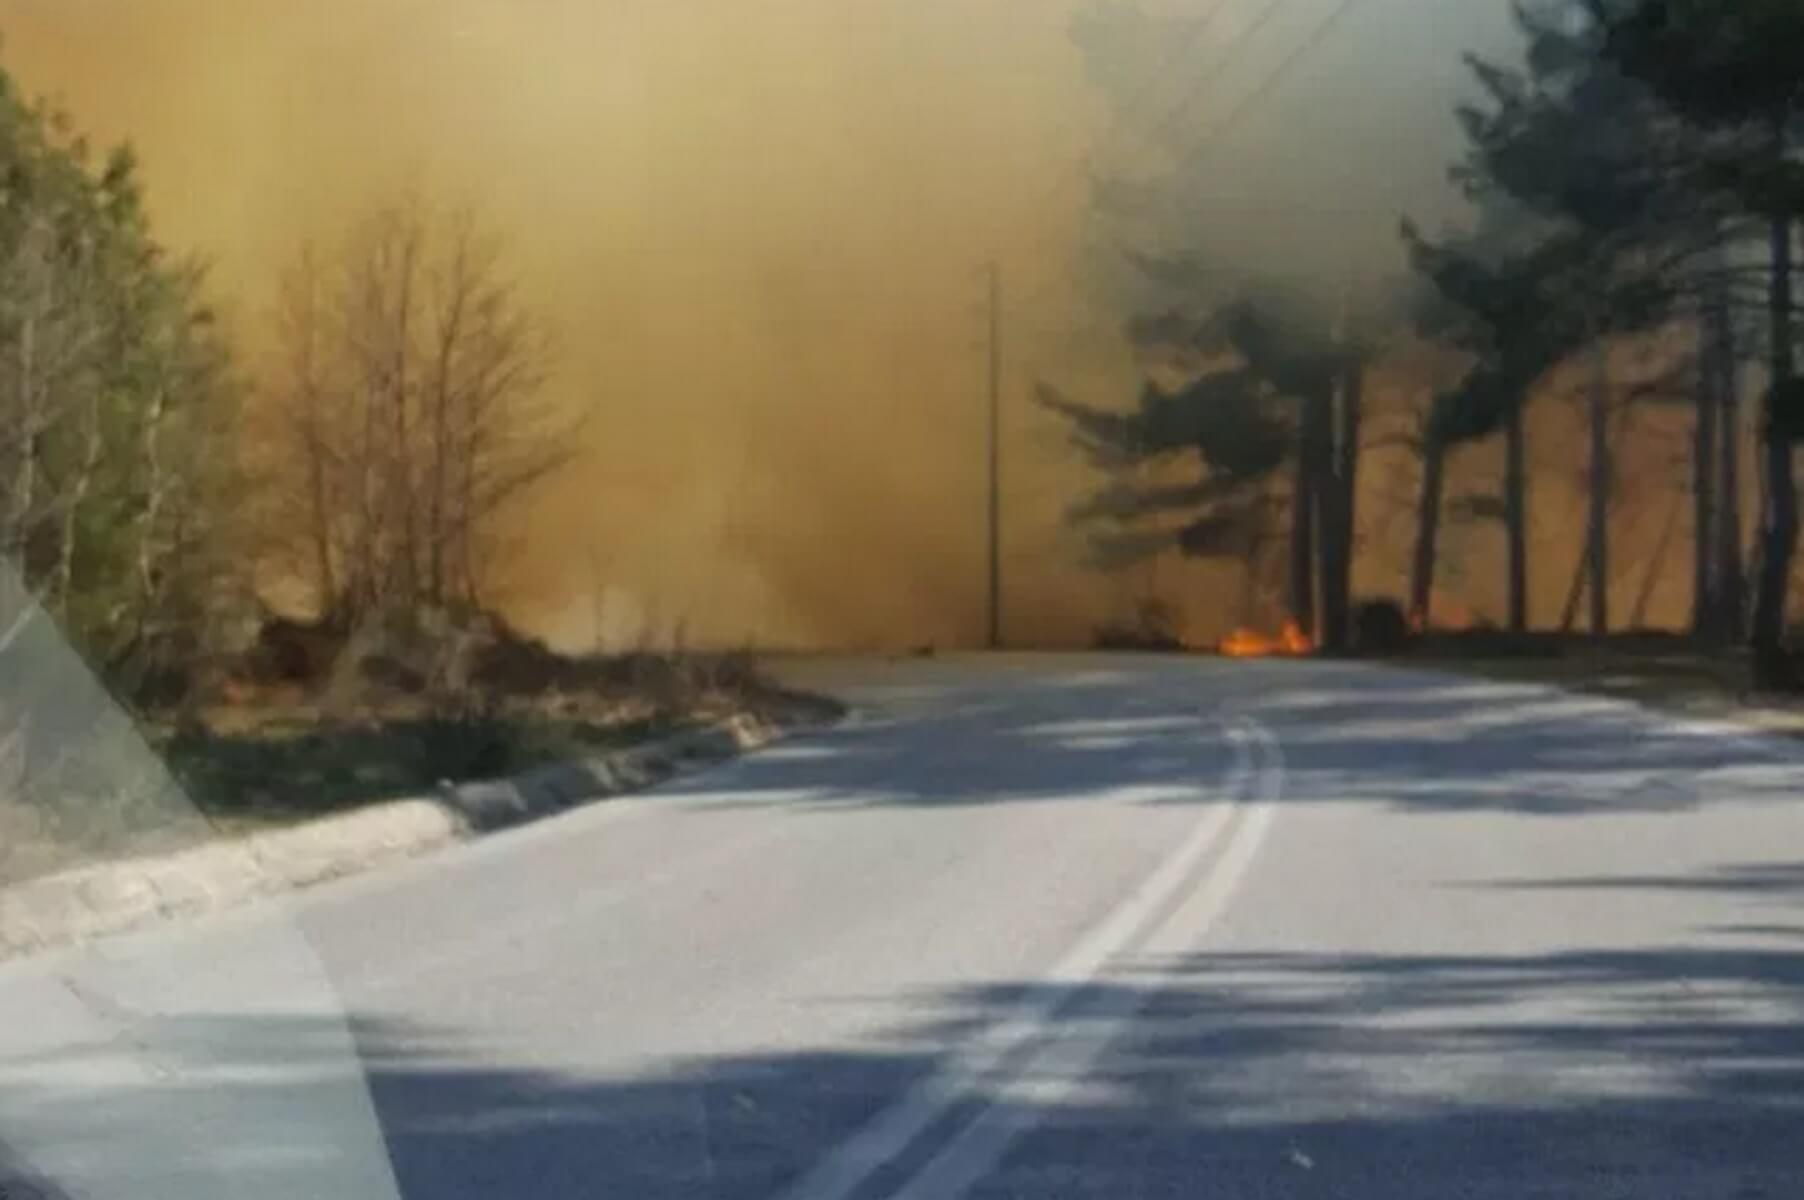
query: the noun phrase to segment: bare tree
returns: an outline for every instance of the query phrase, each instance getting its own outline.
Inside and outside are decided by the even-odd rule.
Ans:
[[[347,627],[374,615],[479,605],[499,520],[511,503],[569,459],[576,422],[556,412],[542,396],[551,349],[542,325],[522,304],[505,270],[501,244],[469,212],[438,217],[416,203],[380,208],[357,226],[330,258],[304,248],[284,277],[279,294],[276,355],[271,365],[265,447],[273,526],[289,569],[309,580],[322,618]]]
[[[272,519],[296,530],[311,557],[312,581],[322,599],[340,594],[336,564],[338,497],[334,490],[341,479],[334,431],[344,411],[344,393],[337,380],[327,375],[331,342],[321,265],[313,246],[305,246],[281,279],[276,314],[279,358],[273,369],[276,428],[264,446],[291,457],[297,471],[299,496],[280,508]],[[278,468],[265,478],[281,479]]]

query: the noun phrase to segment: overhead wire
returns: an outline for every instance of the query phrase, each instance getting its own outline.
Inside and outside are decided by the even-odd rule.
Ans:
[[[1259,84],[1232,107],[1222,119],[1205,132],[1202,140],[1188,151],[1182,161],[1185,166],[1191,166],[1206,151],[1221,141],[1244,116],[1285,82],[1292,71],[1311,53],[1318,49],[1336,32],[1362,0],[1341,0],[1336,8]]]
[[[1155,81],[1162,79],[1165,69],[1179,67],[1200,44],[1203,37],[1232,6],[1234,0],[1217,0],[1191,25],[1186,35],[1165,55],[1163,67],[1148,74],[1148,79]],[[1054,182],[1034,207],[1044,207],[1068,187],[1082,178],[1091,163],[1091,150],[1086,150],[1072,158],[1054,177]],[[1148,86],[1120,107],[1113,124],[1119,125],[1124,117],[1134,117],[1155,98],[1156,86]],[[1195,102],[1194,87],[1179,107]],[[1170,121],[1174,115],[1168,112],[1166,121]],[[1237,42],[1245,39],[1237,37]]]
[[[1345,23],[1362,0],[1339,0],[1336,7],[1219,119],[1208,127],[1201,139],[1180,154],[1180,167],[1193,170],[1206,152],[1219,145],[1258,104],[1282,86],[1307,57],[1327,42]],[[1207,71],[1198,74],[1198,80],[1155,128],[1168,133],[1208,92],[1208,83],[1219,77],[1215,72]],[[1239,31],[1216,61],[1221,63],[1265,27],[1288,0],[1269,0],[1256,17]],[[1361,210],[1353,206],[1309,205],[1299,206],[1261,205],[1258,211],[1306,211],[1314,215],[1333,215]],[[1051,287],[1044,284],[1028,294],[1028,301],[1040,299]],[[1064,177],[1048,194],[1049,200],[1072,181]],[[1080,173],[1087,162],[1087,156],[1069,169]],[[1214,17],[1227,6],[1219,3],[1208,15]],[[1017,300],[1017,308],[1026,302]]]
[[[1252,21],[1248,23],[1216,59],[1211,70],[1199,70],[1189,87],[1178,102],[1154,128],[1155,135],[1161,137],[1173,132],[1179,121],[1208,90],[1208,85],[1218,78],[1217,72],[1225,66],[1236,49],[1256,38],[1287,4],[1290,0],[1270,0]]]
[[[1220,144],[1259,102],[1276,92],[1308,56],[1321,48],[1345,23],[1361,0],[1340,0],[1334,9],[1217,121],[1210,125],[1199,142],[1181,155],[1180,162],[1183,169],[1193,169],[1204,154]],[[1203,72],[1156,128],[1167,131],[1208,92],[1208,84],[1219,76],[1213,71]],[[1270,0],[1257,18],[1244,27],[1224,51],[1229,54],[1259,33],[1287,0]],[[1013,304],[1017,311],[1031,305],[1050,290],[1050,283],[1044,283]],[[1226,7],[1225,0],[1213,9],[1204,20],[1211,19]],[[1088,160],[1082,158],[1069,170],[1080,174]],[[1057,195],[1068,180],[1048,193],[1048,200]],[[1327,206],[1317,206],[1318,212]]]

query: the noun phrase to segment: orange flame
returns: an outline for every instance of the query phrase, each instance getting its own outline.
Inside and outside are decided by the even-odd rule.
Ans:
[[[1269,637],[1256,631],[1244,628],[1236,630],[1218,643],[1218,650],[1223,656],[1242,658],[1307,655],[1315,649],[1313,641],[1294,620],[1286,620],[1276,638]]]
[[[1291,655],[1302,655],[1311,653],[1316,648],[1313,639],[1302,631],[1299,625],[1293,620],[1287,620],[1282,627],[1279,640],[1284,652]]]

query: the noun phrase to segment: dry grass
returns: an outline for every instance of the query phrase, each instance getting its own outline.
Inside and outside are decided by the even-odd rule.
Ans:
[[[832,702],[783,691],[738,656],[648,655],[541,663],[545,670],[511,688],[495,681],[463,695],[430,697],[366,686],[353,695],[298,684],[237,684],[213,703],[181,714],[134,718],[109,698],[86,668],[57,640],[45,636],[32,660],[15,654],[6,664],[24,669],[0,676],[0,887],[106,859],[174,851],[207,841],[434,791],[442,781],[464,782],[507,775],[542,764],[588,757],[743,713],[778,724],[831,719],[839,710]]]
[[[500,777],[542,764],[616,750],[744,712],[782,721],[828,715],[823,702],[783,692],[737,656],[634,656],[560,661],[516,686],[489,686],[454,700],[366,688],[354,698],[321,695],[290,685],[236,689],[229,702],[210,705],[180,721],[152,725],[152,742],[195,805],[217,827],[232,831],[291,822],[434,789],[443,783]]]
[[[644,654],[566,658],[492,620],[398,622],[336,639],[289,623],[284,636],[195,671],[167,710],[129,711],[71,646],[56,625],[34,609],[0,633],[0,887],[90,862],[180,849],[228,833],[303,820],[380,801],[432,792],[442,783],[504,776],[548,762],[587,757],[741,713],[774,723],[825,718],[833,711],[825,702],[786,693],[764,678],[745,654]],[[331,649],[330,657],[279,653],[310,644]]]

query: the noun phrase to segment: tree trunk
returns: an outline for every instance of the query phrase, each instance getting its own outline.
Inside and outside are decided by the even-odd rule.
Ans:
[[[1726,305],[1721,313],[1716,366],[1719,374],[1717,408],[1721,423],[1717,444],[1721,456],[1717,484],[1719,530],[1717,541],[1719,564],[1715,579],[1722,625],[1722,635],[1731,645],[1746,641],[1748,625],[1746,571],[1744,563],[1741,476],[1742,428],[1740,418],[1740,384],[1734,326]]]
[[[1256,528],[1250,532],[1242,550],[1244,564],[1238,601],[1237,625],[1251,628],[1259,619],[1260,602],[1266,579],[1266,556],[1267,540],[1262,531]]]
[[[1292,506],[1289,577],[1289,617],[1305,635],[1313,636],[1315,625],[1315,569],[1316,557],[1314,521],[1316,506],[1317,487],[1312,437],[1314,399],[1304,400],[1296,464]]]
[[[429,509],[427,519],[429,599],[435,605],[444,605],[449,598],[446,555],[449,540],[447,495],[451,454],[451,402],[456,351],[462,332],[463,310],[467,293],[463,258],[464,248],[459,246],[449,286],[453,292],[443,300],[448,310],[441,315],[437,361],[435,366],[433,426]]]
[[[303,436],[303,453],[306,457],[309,515],[314,555],[320,619],[329,623],[344,605],[333,565],[332,508],[326,481],[326,449],[317,416],[308,417],[308,430]]]
[[[1524,396],[1512,397],[1505,419],[1505,466],[1504,493],[1507,558],[1508,623],[1511,633],[1525,633],[1528,627],[1527,596],[1526,527],[1526,454],[1524,426]]]
[[[1295,487],[1293,500],[1289,598],[1290,617],[1305,636],[1315,639],[1318,633],[1318,587],[1325,588],[1328,581],[1322,565],[1326,545],[1334,536],[1329,474],[1332,469],[1332,423],[1333,395],[1331,386],[1303,398],[1300,405]]]
[[[84,412],[83,451],[80,465],[66,496],[61,498],[62,508],[56,566],[48,591],[55,611],[61,616],[67,617],[70,596],[73,590],[73,575],[80,530],[79,520],[100,464],[103,447],[99,393],[95,388],[90,393]]]
[[[157,538],[166,499],[167,483],[161,451],[161,440],[167,404],[167,388],[159,385],[155,390],[144,418],[140,446],[141,466],[145,475],[145,495],[143,509],[136,527],[136,571],[140,600],[134,641],[142,638],[157,609],[162,590],[158,572]]]
[[[399,604],[416,611],[420,600],[420,547],[418,533],[417,495],[414,480],[414,430],[411,418],[412,395],[418,385],[408,377],[414,350],[413,316],[417,227],[409,227],[401,236],[398,290],[389,372],[392,473],[387,485],[392,491],[396,510],[392,528],[398,543],[393,552],[395,578],[391,587]]]
[[[291,430],[304,487],[306,538],[311,548],[319,620],[330,624],[345,606],[334,563],[336,551],[350,548],[335,544],[335,533],[341,532],[346,472],[351,466],[341,461],[333,474],[333,424],[328,413],[327,360],[334,350],[327,345],[319,268],[310,250],[304,250],[297,266],[283,281],[282,333],[287,344],[286,368],[290,376],[287,402],[295,407]],[[348,446],[348,432],[340,432],[340,447]]]
[[[1675,492],[1654,550],[1643,569],[1642,579],[1629,618],[1627,627],[1630,631],[1647,628],[1649,610],[1660,581],[1665,573],[1663,569],[1678,526],[1684,500],[1683,492]]]
[[[1419,632],[1426,631],[1430,622],[1446,452],[1444,445],[1431,432],[1424,435],[1422,455],[1422,482],[1418,509],[1416,542],[1411,576],[1410,623]]]
[[[1721,534],[1717,501],[1719,490],[1719,457],[1716,439],[1720,430],[1719,393],[1721,375],[1716,359],[1719,353],[1713,313],[1708,316],[1702,330],[1693,435],[1692,492],[1694,529],[1692,633],[1699,639],[1714,640],[1722,636],[1724,601],[1718,586],[1721,557],[1718,538]]]
[[[377,416],[378,394],[366,382],[360,393],[362,436],[356,451],[356,469],[358,480],[358,498],[355,517],[356,530],[351,542],[351,552],[345,564],[349,577],[344,618],[351,625],[377,606],[379,563],[382,550],[378,536],[378,462]]]
[[[1323,645],[1330,650],[1344,650],[1350,633],[1352,568],[1353,564],[1359,439],[1363,405],[1363,363],[1355,362],[1342,373],[1333,425],[1332,468],[1323,541]]]
[[[1752,638],[1756,683],[1777,686],[1787,681],[1783,649],[1786,597],[1798,528],[1797,494],[1793,472],[1791,426],[1795,364],[1793,344],[1792,223],[1788,217],[1777,217],[1772,225],[1772,267],[1769,298],[1771,367],[1763,419],[1762,438],[1766,468],[1766,493]]]
[[[23,552],[27,541],[35,503],[39,424],[37,397],[35,342],[35,321],[27,314],[19,324],[16,368],[20,458],[12,485],[12,501],[1,547],[19,554],[18,567],[23,574],[28,571]]]
[[[1593,372],[1589,400],[1590,432],[1590,478],[1588,555],[1590,606],[1590,631],[1593,637],[1602,638],[1609,634],[1609,501],[1612,483],[1612,474],[1608,430],[1609,367],[1607,346],[1599,340],[1593,347]]]
[[[1583,597],[1591,553],[1589,540],[1591,532],[1587,529],[1585,542],[1575,563],[1567,594],[1561,612],[1558,629],[1561,634],[1570,634],[1576,626],[1580,601]]]
[[[1314,592],[1313,621],[1303,629],[1319,645],[1323,639],[1328,595],[1332,584],[1330,562],[1338,534],[1335,506],[1334,455],[1335,400],[1334,385],[1330,383],[1308,402],[1308,422],[1307,450],[1310,457],[1311,505],[1313,509],[1315,553],[1311,571]]]

